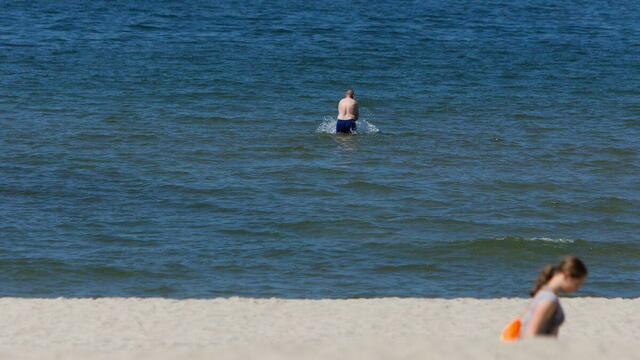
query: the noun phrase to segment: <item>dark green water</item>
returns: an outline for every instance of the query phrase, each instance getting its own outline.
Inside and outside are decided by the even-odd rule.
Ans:
[[[218,2],[69,2],[41,3],[0,1],[0,296],[162,296],[174,298],[228,296],[323,298],[392,296],[471,297],[524,296],[541,267],[567,253],[582,256],[591,271],[581,295],[636,297],[640,295],[640,5],[630,2],[517,1],[481,2],[348,2],[336,4],[290,1],[254,3]],[[354,87],[364,119],[356,136],[331,135],[337,102],[346,87]]]

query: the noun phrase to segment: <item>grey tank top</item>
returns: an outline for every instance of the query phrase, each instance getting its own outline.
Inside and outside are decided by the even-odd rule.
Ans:
[[[564,313],[559,301],[559,297],[548,288],[542,288],[535,295],[522,319],[521,336],[524,334],[529,324],[531,318],[538,305],[543,301],[550,301],[556,304],[556,309],[545,325],[544,323],[541,330],[541,334],[546,335],[551,335],[557,333],[558,328],[561,326],[565,319]]]

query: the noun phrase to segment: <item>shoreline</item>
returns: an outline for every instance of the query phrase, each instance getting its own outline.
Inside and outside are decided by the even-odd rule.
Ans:
[[[418,358],[487,359],[509,357],[528,359],[560,355],[564,358],[634,358],[637,339],[640,334],[640,323],[632,321],[640,309],[640,298],[565,298],[561,299],[567,318],[557,340],[537,339],[511,344],[501,343],[498,338],[500,330],[524,309],[529,299],[521,298],[477,299],[469,298],[450,299],[394,298],[323,300],[234,298],[176,300],[160,298],[68,298],[46,299],[0,298],[0,306],[3,310],[0,320],[0,356],[10,358],[132,359],[137,358],[222,358],[226,359],[363,358]]]

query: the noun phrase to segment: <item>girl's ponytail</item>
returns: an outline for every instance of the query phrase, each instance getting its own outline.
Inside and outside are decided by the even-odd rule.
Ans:
[[[533,288],[530,292],[530,296],[533,297],[540,289],[542,287],[551,279],[556,272],[556,267],[554,267],[550,265],[546,265],[542,271],[538,276],[534,284]]]

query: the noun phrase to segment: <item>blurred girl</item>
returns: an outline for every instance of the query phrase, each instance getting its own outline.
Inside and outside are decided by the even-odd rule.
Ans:
[[[563,310],[558,297],[559,292],[570,293],[578,290],[583,283],[587,275],[587,269],[583,262],[577,258],[572,256],[567,256],[556,266],[546,266],[540,274],[537,279],[534,287],[530,294],[533,298],[525,314],[522,318],[522,325],[520,329],[520,337],[527,337],[543,335],[550,336],[557,336],[559,328],[563,323],[565,318]]]

